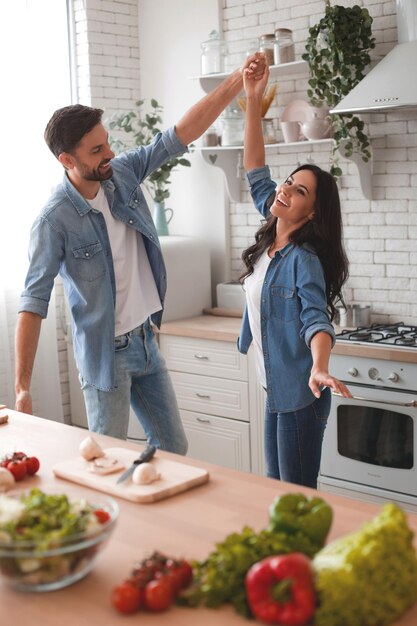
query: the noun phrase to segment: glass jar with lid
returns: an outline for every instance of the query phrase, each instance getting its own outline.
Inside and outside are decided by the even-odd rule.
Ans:
[[[242,145],[244,138],[244,125],[245,121],[242,112],[228,106],[222,115],[221,122],[222,127],[221,140],[221,145],[225,146]]]
[[[227,52],[227,45],[225,41],[221,39],[219,33],[216,31],[212,31],[209,36],[208,40],[201,43],[202,52],[201,53],[201,74],[204,75],[222,73],[225,71],[225,60]]]
[[[276,135],[274,126],[272,118],[262,118],[262,128],[264,144],[272,144],[276,142]]]
[[[264,34],[259,37],[259,47],[260,51],[265,53],[268,65],[274,65],[274,50],[275,34]]]
[[[292,35],[292,30],[285,28],[279,28],[275,30],[274,53],[274,64],[278,65],[283,63],[287,63],[291,62],[295,60],[295,53],[293,40]]]

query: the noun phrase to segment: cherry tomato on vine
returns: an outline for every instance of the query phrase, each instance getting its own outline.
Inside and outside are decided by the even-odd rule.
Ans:
[[[39,459],[37,457],[33,456],[31,457],[26,457],[25,461],[26,465],[27,473],[28,475],[32,475],[36,474],[39,469],[40,465]]]
[[[158,612],[167,610],[172,605],[174,598],[172,583],[163,576],[150,582],[145,586],[144,603],[146,609],[153,612]]]
[[[21,481],[26,476],[27,470],[26,466],[26,462],[22,460],[23,461],[10,461],[7,465],[7,469],[11,472],[13,476],[16,481]]]
[[[186,560],[182,559],[178,563],[179,576],[180,576],[182,583],[182,588],[187,587],[191,582],[193,577],[193,573],[192,566]]]
[[[113,589],[111,599],[113,607],[119,612],[128,614],[136,612],[142,605],[144,594],[143,589],[136,587],[128,582],[124,582]]]

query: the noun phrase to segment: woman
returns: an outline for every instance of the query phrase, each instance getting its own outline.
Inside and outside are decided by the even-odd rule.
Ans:
[[[242,254],[246,269],[242,279],[245,285],[247,305],[239,339],[239,350],[245,354],[253,340],[258,376],[267,393],[265,424],[265,457],[268,476],[315,488],[320,464],[322,442],[331,402],[330,388],[346,397],[352,396],[343,383],[329,374],[328,363],[335,336],[331,321],[335,312],[335,302],[341,298],[341,289],[348,275],[348,263],[342,246],[340,201],[335,180],[330,174],[313,165],[301,165],[279,186],[271,180],[269,169],[266,165],[261,120],[262,96],[268,80],[269,72],[267,68],[262,79],[256,82],[243,79],[247,97],[244,157],[244,164],[255,206],[266,220],[255,235],[255,243]]]

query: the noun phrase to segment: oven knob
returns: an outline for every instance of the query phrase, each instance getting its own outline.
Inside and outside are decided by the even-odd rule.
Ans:
[[[375,380],[381,380],[379,375],[379,371],[375,368],[370,368],[368,371],[368,375],[370,379]]]
[[[358,375],[358,370],[354,367],[353,367],[348,370],[348,374],[352,376],[353,377],[357,377]]]
[[[398,382],[399,378],[399,375],[396,373],[395,372],[391,372],[388,376],[388,380],[392,382]]]

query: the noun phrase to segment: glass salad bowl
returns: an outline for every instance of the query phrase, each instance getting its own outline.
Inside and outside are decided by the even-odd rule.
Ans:
[[[0,494],[0,573],[8,583],[19,590],[30,591],[47,591],[59,589],[72,584],[86,576],[91,570],[115,527],[119,512],[118,504],[112,498],[96,497],[92,503],[83,498],[64,495],[46,493],[38,489],[33,489],[28,493],[9,495]]]

